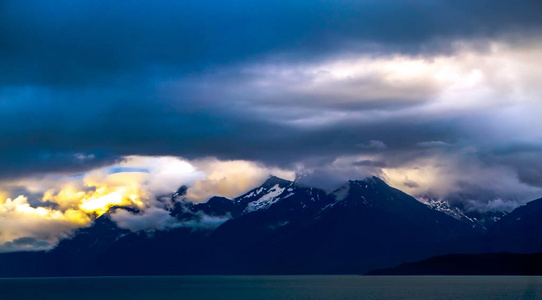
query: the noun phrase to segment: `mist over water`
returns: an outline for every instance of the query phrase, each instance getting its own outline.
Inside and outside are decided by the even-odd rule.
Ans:
[[[84,278],[54,278],[0,279],[0,299],[53,299],[57,300],[72,299],[188,299],[206,300],[229,299],[311,299],[315,300],[326,299],[489,299],[539,299],[542,295],[542,277],[506,276],[389,276],[383,277],[361,276],[180,276],[178,277],[118,277]]]

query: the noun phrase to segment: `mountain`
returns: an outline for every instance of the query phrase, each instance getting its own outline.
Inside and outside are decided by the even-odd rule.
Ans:
[[[174,202],[174,208],[171,214],[180,220],[196,220],[200,216],[224,217],[229,219],[234,218],[253,212],[266,209],[283,198],[280,197],[286,188],[292,186],[293,182],[279,178],[275,176],[271,176],[260,186],[251,190],[244,194],[234,199],[230,199],[223,197],[214,196],[204,203],[195,204],[178,197],[183,195],[177,191],[172,198]],[[179,190],[186,191],[182,186]]]
[[[487,234],[489,242],[499,251],[505,251],[523,253],[542,252],[542,198],[532,201],[516,209],[502,218],[502,219],[489,229]]]
[[[488,254],[455,254],[435,257],[418,262],[402,264],[396,267],[387,269],[379,269],[370,271],[365,275],[542,275],[542,253],[530,254],[490,253]]]
[[[480,211],[469,209],[465,209],[464,205],[461,203],[450,204],[450,202],[446,200],[440,200],[428,198],[425,202],[429,207],[435,210],[443,212],[459,220],[464,222],[471,223],[473,227],[477,227],[485,231],[492,227],[496,223],[503,217],[508,213],[502,211],[492,210],[484,211]]]
[[[165,206],[177,223],[167,230],[133,232],[119,228],[110,216],[118,208],[98,218],[91,227],[79,230],[73,238],[62,241],[56,248],[48,252],[12,253],[0,255],[0,276],[150,275],[213,274],[330,274],[363,273],[371,269],[389,267],[409,261],[419,260],[446,252],[450,243],[464,246],[485,236],[485,228],[468,219],[460,218],[420,202],[376,177],[350,181],[331,193],[276,177],[270,177],[261,185],[236,198],[213,197],[204,203],[195,204],[185,200],[186,187],[179,188]]]
[[[444,213],[458,220],[472,224],[473,227],[476,227],[481,229],[486,230],[485,222],[481,222],[477,217],[471,217],[463,210],[458,207],[452,206],[447,201],[443,200],[435,200],[431,199],[424,203],[430,207],[430,208]]]
[[[542,232],[542,198],[531,201],[507,214],[503,214],[503,216],[483,233],[477,236],[467,236],[441,245],[438,254],[461,253],[479,254],[486,253],[511,252],[514,253],[533,253],[542,252],[542,237],[539,232]]]
[[[478,228],[431,209],[410,196],[389,186],[383,181],[375,177],[349,182],[329,195],[322,190],[277,178],[272,176],[260,186],[231,201],[229,212],[232,218],[211,232],[205,242],[209,245],[205,251],[214,264],[206,269],[211,273],[249,274],[355,273],[380,265],[390,265],[410,259],[427,257],[433,245],[467,235],[473,235],[480,232]],[[190,210],[196,212],[204,206],[194,204]],[[204,208],[208,211],[211,205]]]
[[[444,245],[445,250],[439,249],[443,253],[463,253],[458,254],[438,256],[422,261],[402,264],[393,268],[370,271],[370,275],[542,275],[542,235],[542,197],[517,208],[509,214],[505,214],[488,229],[486,233],[473,237],[463,237]]]

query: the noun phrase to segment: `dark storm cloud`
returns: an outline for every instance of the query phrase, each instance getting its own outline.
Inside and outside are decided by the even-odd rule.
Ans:
[[[456,42],[468,42],[481,52],[488,51],[487,41],[502,41],[520,44],[542,32],[541,1],[466,1],[368,1],[357,1],[6,1],[0,2],[0,179],[50,172],[76,173],[115,162],[127,155],[177,155],[189,158],[215,156],[221,159],[247,159],[292,169],[300,162],[322,172],[321,182],[334,175],[342,180],[377,173],[384,167],[399,167],[423,157],[455,154],[470,146],[478,150],[463,160],[474,158],[477,164],[507,166],[522,182],[542,187],[542,177],[537,164],[529,164],[537,147],[508,143],[508,148],[483,145],[463,127],[478,128],[478,121],[458,119],[452,115],[427,112],[407,113],[430,102],[441,86],[422,77],[406,81],[387,78],[391,75],[381,70],[337,81],[325,65],[330,61],[362,55],[368,59],[391,58],[399,55],[430,60],[440,54],[454,54]],[[341,157],[360,153],[376,156],[329,167]],[[488,129],[475,131],[483,136],[492,130]],[[424,184],[408,181],[411,187]]]
[[[352,164],[352,165],[357,166],[363,166],[376,167],[383,168],[387,166],[385,162],[380,161],[366,160],[360,160],[362,161],[357,161]]]
[[[542,23],[539,17],[542,4],[536,0],[513,1],[500,0],[496,1],[403,1],[399,0],[377,1],[226,1],[201,1],[2,1],[0,8],[0,38],[2,45],[0,51],[1,81],[3,85],[66,84],[82,85],[108,83],[126,75],[137,81],[155,72],[194,72],[209,67],[253,59],[272,54],[280,54],[295,60],[319,57],[327,53],[356,52],[371,47],[381,52],[396,51],[421,52],[448,49],[451,39],[490,38],[512,32],[538,32]]]
[[[47,249],[51,248],[52,244],[48,242],[40,240],[30,237],[23,237],[15,239],[11,242],[7,242],[2,245],[2,251],[5,252],[17,251],[32,250],[38,250]]]
[[[418,130],[426,124],[418,120],[398,119],[391,123],[386,120],[368,122],[354,119],[317,126],[295,126],[286,122],[298,120],[322,111],[334,112],[327,102],[322,108],[312,105],[315,110],[307,112],[301,107],[286,102],[272,106],[256,101],[250,102],[250,96],[259,90],[238,88],[245,82],[238,80],[233,84],[243,96],[230,95],[225,86],[215,79],[198,78],[193,86],[177,85],[173,88],[158,85],[132,86],[127,84],[124,88],[71,88],[58,91],[51,88],[25,87],[4,89],[0,99],[3,108],[0,112],[2,123],[1,153],[4,160],[0,177],[17,177],[26,173],[56,171],[79,172],[92,167],[102,166],[117,161],[124,155],[134,154],[147,155],[179,155],[189,158],[197,158],[203,156],[216,156],[223,159],[246,159],[263,161],[272,165],[287,166],[302,159],[313,157],[344,154],[385,149],[387,144],[379,140],[383,137],[389,139],[394,147],[411,143],[408,135],[415,135],[422,140],[433,140],[450,134],[436,123],[430,129]],[[294,93],[285,93],[283,97],[300,98]],[[370,109],[383,109],[377,105]]]

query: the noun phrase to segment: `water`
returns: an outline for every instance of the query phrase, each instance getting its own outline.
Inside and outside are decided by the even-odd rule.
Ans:
[[[383,277],[357,276],[181,276],[177,277],[121,277],[14,279],[0,279],[0,299],[53,299],[57,300],[70,299],[208,299],[216,300],[229,299],[290,299],[294,300],[313,299],[317,300],[322,299],[542,299],[542,277],[500,276],[397,276]]]

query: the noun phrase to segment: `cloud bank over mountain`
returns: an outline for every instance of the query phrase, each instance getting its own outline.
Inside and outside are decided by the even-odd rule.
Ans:
[[[542,42],[542,4],[534,0],[513,1],[382,1],[363,0],[334,2],[240,1],[221,3],[206,1],[91,1],[1,2],[0,7],[0,139],[0,188],[4,207],[9,198],[23,206],[29,205],[28,212],[36,216],[47,188],[82,179],[75,190],[87,193],[94,183],[120,176],[102,172],[144,156],[146,172],[124,172],[128,181],[149,182],[144,191],[153,195],[173,191],[186,180],[181,176],[170,181],[166,165],[173,156],[197,169],[191,174],[189,196],[199,202],[214,194],[229,196],[249,188],[270,173],[299,174],[305,183],[331,189],[344,180],[376,175],[421,199],[440,198],[474,209],[509,209],[542,195],[542,132],[542,100]],[[78,202],[78,197],[60,201],[57,195],[50,200],[65,209],[56,222],[67,222],[60,232],[71,232],[65,208]],[[176,172],[185,166],[172,165]]]
[[[114,165],[92,170],[83,174],[64,176],[54,175],[3,182],[3,188],[0,192],[0,252],[6,251],[50,249],[55,246],[60,239],[70,237],[77,229],[90,226],[97,217],[109,212],[111,219],[117,223],[119,227],[133,231],[144,231],[165,230],[178,227],[191,227],[204,226],[224,220],[202,216],[201,223],[182,223],[169,215],[175,204],[171,202],[171,195],[182,185],[187,185],[190,191],[182,198],[197,203],[206,201],[214,195],[233,197],[243,193],[257,185],[273,172],[293,179],[293,173],[276,169],[269,169],[257,164],[243,161],[227,161],[223,162],[212,159],[193,161],[184,160],[174,157],[153,157],[131,156]],[[126,206],[129,210],[115,209]]]

